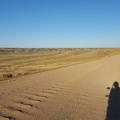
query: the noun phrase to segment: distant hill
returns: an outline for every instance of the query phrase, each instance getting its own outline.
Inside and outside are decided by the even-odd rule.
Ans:
[[[44,54],[55,53],[68,51],[79,50],[85,49],[86,50],[92,49],[93,48],[85,48],[87,49],[83,48],[0,48],[0,55],[19,55],[23,54],[21,55],[26,54]],[[93,49],[98,49],[99,48],[95,48]]]

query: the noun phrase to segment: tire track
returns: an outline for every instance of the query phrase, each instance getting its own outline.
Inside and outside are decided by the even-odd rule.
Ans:
[[[62,91],[63,89],[64,91],[65,85],[64,87],[60,87],[62,86],[60,85],[55,86],[57,85],[53,86],[52,86],[44,90],[38,91],[40,92],[36,91],[38,92],[35,91],[31,93],[27,92],[23,93],[25,92],[16,95],[14,99],[11,100],[11,104],[9,105],[3,105],[4,108],[10,111],[10,113],[14,116],[10,116],[9,114],[7,115],[3,115],[1,112],[0,117],[2,117],[4,120],[4,118],[10,120],[16,120],[18,119],[14,117],[15,114],[19,114],[20,117],[23,113],[24,117],[26,115],[30,116],[34,116],[35,115],[31,113],[33,112],[29,112],[30,108],[32,110],[33,108],[37,110],[38,111],[42,110],[40,106],[41,106],[41,102],[43,104],[53,96],[58,93]]]
[[[8,115],[2,115],[4,114],[0,113],[0,119],[3,120],[15,120],[17,119],[12,116],[10,115],[6,116]]]

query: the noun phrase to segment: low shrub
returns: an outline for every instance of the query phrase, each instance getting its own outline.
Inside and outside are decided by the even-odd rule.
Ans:
[[[21,73],[17,73],[16,77],[17,76],[21,76],[23,74]]]
[[[10,78],[14,76],[10,73],[6,74],[5,75],[4,73],[3,78]]]

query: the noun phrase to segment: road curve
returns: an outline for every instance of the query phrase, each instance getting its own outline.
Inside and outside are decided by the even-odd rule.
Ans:
[[[115,56],[109,57],[94,61],[76,65],[58,69],[56,69],[40,73],[29,75],[0,82],[0,120],[104,120],[106,115],[108,102],[108,97],[104,97],[109,94],[110,90],[105,89],[108,87],[111,87],[114,81],[120,82],[120,54]]]

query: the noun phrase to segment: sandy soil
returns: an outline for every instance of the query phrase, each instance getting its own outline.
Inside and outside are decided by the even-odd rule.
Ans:
[[[108,101],[109,97],[104,96],[109,95],[110,91],[107,87],[112,87],[113,82],[116,81],[120,82],[120,54],[115,56],[98,60],[77,65],[67,67],[30,75],[25,76],[4,81],[0,82],[0,120],[104,120],[107,112]]]

